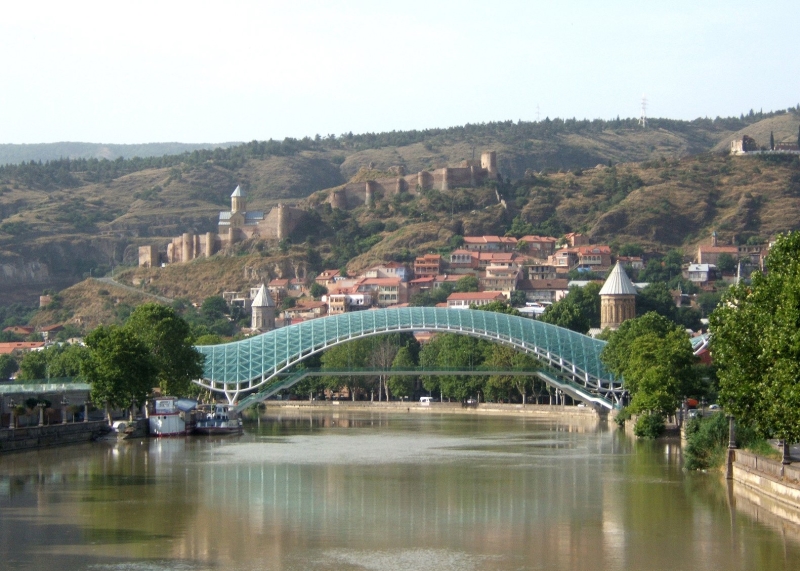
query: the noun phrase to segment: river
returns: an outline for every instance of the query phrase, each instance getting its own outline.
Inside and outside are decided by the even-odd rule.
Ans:
[[[121,443],[105,442],[0,457],[0,568],[5,570],[188,571],[215,570],[503,570],[776,570],[800,568],[800,545],[776,529],[732,509],[726,485],[716,474],[683,473],[678,442],[639,443],[614,428],[589,421],[467,415],[351,413],[313,415],[273,412],[247,424],[242,437],[145,440]]]

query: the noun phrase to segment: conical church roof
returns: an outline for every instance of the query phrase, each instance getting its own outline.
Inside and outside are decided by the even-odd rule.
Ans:
[[[264,284],[262,284],[255,297],[252,304],[252,307],[275,307],[275,303]]]
[[[241,190],[239,185],[238,184],[231,196],[231,198],[244,196]]]
[[[625,272],[620,262],[617,262],[600,291],[599,295],[637,295],[637,290]]]

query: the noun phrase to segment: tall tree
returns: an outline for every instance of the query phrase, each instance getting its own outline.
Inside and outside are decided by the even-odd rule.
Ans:
[[[729,412],[755,428],[761,436],[782,438],[790,442],[800,442],[800,324],[800,231],[778,237],[766,260],[767,273],[753,272],[751,285],[742,283],[731,287],[710,317],[711,349],[717,369],[720,389],[720,400]]]
[[[82,373],[91,385],[91,400],[98,405],[108,405],[113,408],[125,408],[134,404],[142,404],[157,381],[157,369],[153,361],[152,353],[144,343],[128,329],[116,326],[100,326],[87,335],[85,341],[90,353],[82,363]]]
[[[631,397],[629,409],[633,414],[643,413],[643,419],[655,416],[662,419],[676,410],[683,395],[694,389],[696,372],[694,366],[696,359],[693,354],[689,339],[682,328],[667,318],[651,311],[641,317],[623,322],[601,353],[601,359],[608,370],[624,380],[624,385]]]
[[[396,397],[409,397],[413,396],[415,377],[408,375],[391,375],[387,381],[387,385],[392,394]],[[397,352],[392,363],[392,370],[404,370],[413,369],[416,365],[411,350],[407,347],[401,347]]]
[[[774,135],[772,131],[770,133],[770,137],[769,142],[770,150],[774,150],[775,148]]]
[[[171,309],[173,308],[153,303],[138,306],[125,323],[126,330],[140,339],[152,354],[154,363],[158,372],[158,382],[163,394],[184,395],[190,391],[191,380],[200,378],[203,373],[203,356],[194,349],[190,326]]]
[[[600,326],[600,298],[599,293],[601,286],[595,283],[590,283],[583,287],[573,287],[564,298],[547,308],[541,318],[542,321],[570,329],[582,333],[587,333],[591,328]]]

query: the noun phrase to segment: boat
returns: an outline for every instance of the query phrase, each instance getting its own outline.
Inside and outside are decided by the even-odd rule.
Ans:
[[[196,421],[193,432],[196,434],[215,435],[232,434],[241,434],[243,431],[241,420],[229,404],[216,403],[208,406],[200,411],[206,411]]]
[[[178,398],[172,397],[159,397],[152,400],[152,408],[148,408],[149,416],[149,430],[151,435],[160,437],[169,436],[182,436],[186,434],[186,424],[184,416],[177,405]]]

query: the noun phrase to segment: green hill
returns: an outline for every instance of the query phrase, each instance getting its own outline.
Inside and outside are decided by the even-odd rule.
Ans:
[[[408,172],[456,164],[487,149],[497,150],[499,169],[504,178],[498,189],[507,207],[499,205],[493,188],[464,189],[448,193],[430,192],[411,202],[379,204],[375,211],[357,210],[340,219],[324,212],[292,236],[298,247],[309,237],[318,258],[309,265],[350,263],[354,270],[389,256],[411,256],[418,251],[442,248],[456,234],[505,233],[515,219],[542,233],[581,229],[604,241],[636,241],[653,248],[690,247],[714,228],[724,236],[765,235],[793,227],[796,211],[794,163],[770,163],[750,157],[730,159],[707,153],[727,148],[731,139],[746,132],[757,138],[773,130],[778,141],[797,133],[800,115],[794,110],[724,119],[685,121],[651,119],[646,130],[633,119],[607,121],[547,120],[539,122],[501,122],[442,129],[253,142],[227,148],[199,149],[179,154],[111,160],[83,158],[0,166],[0,290],[6,295],[32,297],[46,287],[60,288],[122,264],[135,265],[138,245],[161,244],[186,231],[213,231],[218,211],[229,208],[229,194],[238,183],[248,192],[248,209],[266,209],[280,201],[310,206],[321,202],[319,192],[342,184],[364,168],[382,172],[401,165]],[[243,251],[266,256],[275,246],[246,244]]]

